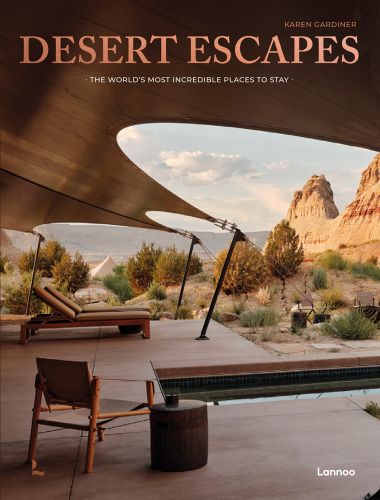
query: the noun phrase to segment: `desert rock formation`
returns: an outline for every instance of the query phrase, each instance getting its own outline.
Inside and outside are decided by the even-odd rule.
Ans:
[[[368,167],[364,170],[354,199],[340,215],[334,202],[333,193],[330,184],[323,175],[311,177],[301,191],[296,191],[287,214],[287,218],[292,226],[297,230],[307,254],[333,249],[348,247],[353,248],[363,246],[367,247],[365,253],[379,256],[380,238],[380,154],[377,154]]]

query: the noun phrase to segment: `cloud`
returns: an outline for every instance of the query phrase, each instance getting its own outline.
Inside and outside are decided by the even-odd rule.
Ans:
[[[264,162],[264,166],[269,170],[275,172],[281,172],[287,170],[289,166],[289,160],[281,160],[277,162],[265,163]]]
[[[141,141],[142,137],[142,135],[141,131],[137,129],[137,127],[130,126],[130,127],[125,128],[120,131],[117,136],[117,140],[120,147],[123,149],[123,146],[125,146],[130,143],[135,142]]]
[[[169,171],[174,178],[181,178],[184,183],[191,185],[196,185],[213,184],[219,181],[236,177],[256,178],[260,175],[257,171],[251,164],[250,160],[237,154],[227,154],[207,153],[200,151],[182,151],[178,152],[170,151],[161,151],[159,156],[162,161],[162,165]]]

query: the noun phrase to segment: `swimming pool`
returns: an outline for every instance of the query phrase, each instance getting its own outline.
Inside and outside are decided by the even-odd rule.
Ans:
[[[352,395],[380,394],[380,366],[365,366],[367,367],[342,368],[256,373],[251,374],[165,379],[159,379],[165,394],[176,393],[183,399],[197,399],[209,402],[218,402],[218,404],[235,404],[245,402],[257,402],[277,400],[307,399],[325,397],[344,397]]]

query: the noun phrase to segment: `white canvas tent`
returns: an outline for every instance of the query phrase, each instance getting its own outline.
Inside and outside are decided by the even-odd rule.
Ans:
[[[109,274],[111,274],[114,268],[117,264],[110,256],[107,256],[104,260],[90,271],[90,274],[91,278],[102,278]]]

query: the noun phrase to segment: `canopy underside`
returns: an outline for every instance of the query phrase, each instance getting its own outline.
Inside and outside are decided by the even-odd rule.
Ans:
[[[269,2],[257,8],[257,2],[187,2],[167,1],[156,11],[157,2],[153,0],[128,1],[110,3],[106,2],[8,2],[3,8],[1,107],[2,113],[1,204],[1,227],[29,232],[36,226],[52,222],[82,222],[123,225],[164,230],[168,229],[145,216],[148,211],[171,212],[213,221],[212,217],[183,200],[148,176],[120,151],[116,140],[117,133],[124,127],[147,122],[169,122],[198,123],[238,127],[290,134],[380,150],[380,59],[379,9],[377,1],[339,0],[325,5],[315,2]],[[85,35],[115,35],[138,34],[149,38],[153,33],[174,34],[182,41],[189,35],[200,34],[210,36],[229,34],[232,38],[248,34],[261,34],[264,40],[277,33],[284,42],[285,50],[290,49],[286,42],[295,32],[284,27],[281,19],[287,20],[296,13],[298,19],[355,19],[358,24],[360,59],[358,64],[293,64],[243,65],[235,61],[225,65],[207,64],[188,64],[188,45],[181,43],[169,49],[171,64],[31,64],[20,64],[21,53],[20,34],[36,34],[48,38],[55,34],[71,34],[76,38]],[[140,83],[136,84],[90,83],[90,76],[208,76],[255,75],[290,76],[290,83],[267,85],[200,84],[196,85]],[[157,60],[157,48],[151,46],[146,52],[148,58]],[[331,35],[331,29],[318,29],[318,34]],[[315,28],[308,35],[315,36]]]

